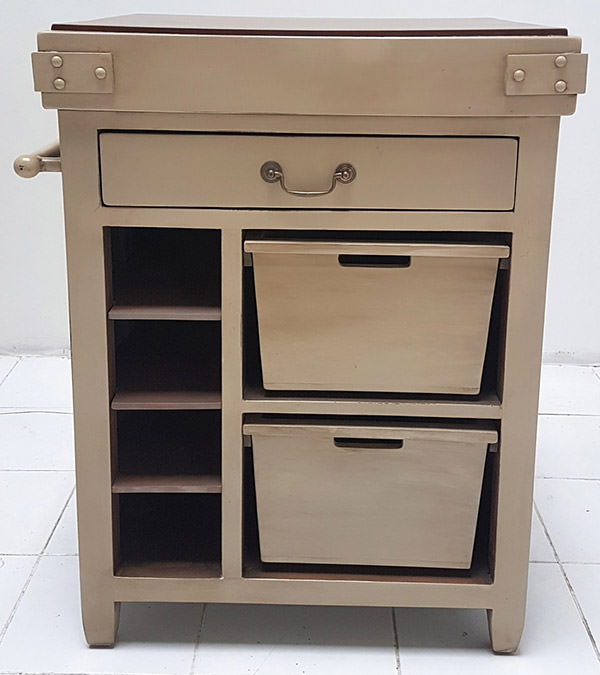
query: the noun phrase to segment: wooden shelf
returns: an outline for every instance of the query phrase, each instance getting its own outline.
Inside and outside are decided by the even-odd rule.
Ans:
[[[216,561],[198,562],[176,561],[132,562],[124,561],[116,569],[115,575],[121,577],[127,577],[168,578],[217,578],[221,577],[221,567],[220,563]]]
[[[262,387],[262,383],[249,379],[244,391],[244,400],[270,401],[287,400],[309,401],[314,400],[324,403],[338,401],[380,402],[387,404],[399,403],[458,404],[465,403],[475,405],[501,405],[497,394],[489,388],[484,388],[478,395],[390,393],[353,391],[319,391],[267,390]]]
[[[243,577],[255,579],[333,581],[391,582],[414,583],[422,584],[427,583],[442,583],[454,585],[479,585],[492,583],[489,566],[483,562],[476,561],[472,569],[462,572],[458,570],[438,570],[431,568],[387,568],[375,567],[371,568],[346,565],[329,566],[280,564],[273,563],[269,564],[262,563],[258,558],[247,553],[243,571]]]
[[[140,390],[138,391],[118,391],[113,398],[111,404],[112,410],[221,410],[221,396],[219,391],[148,391]]]
[[[221,321],[221,308],[216,306],[172,305],[153,305],[131,304],[129,305],[113,305],[107,314],[110,320],[170,320],[193,321]]]
[[[256,385],[248,385],[245,390],[242,406],[244,412],[317,414],[364,414],[439,417],[502,419],[502,405],[497,395],[492,392],[485,392],[475,397],[453,396],[423,396],[419,397],[410,395],[343,392],[269,392]]]
[[[217,475],[195,475],[176,474],[172,475],[118,475],[112,485],[112,493],[222,493],[221,478]]]

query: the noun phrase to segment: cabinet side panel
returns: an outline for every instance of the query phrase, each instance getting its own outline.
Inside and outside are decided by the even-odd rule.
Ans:
[[[78,518],[82,610],[87,639],[90,644],[110,644],[114,641],[115,613],[110,606],[113,602],[113,540],[110,449],[111,445],[110,394],[108,367],[108,343],[106,319],[106,290],[103,231],[91,214],[99,208],[97,145],[96,133],[84,120],[84,114],[65,117],[59,113],[69,290],[69,304],[72,358]]]
[[[539,389],[548,255],[559,118],[548,118],[525,125],[520,141],[520,151],[515,210],[518,227],[513,237],[506,333],[503,391],[503,417],[500,440],[495,545],[495,574],[496,620],[490,622],[494,649],[512,652],[518,643],[523,624],[526,597]],[[505,637],[500,641],[494,636],[499,632]]]

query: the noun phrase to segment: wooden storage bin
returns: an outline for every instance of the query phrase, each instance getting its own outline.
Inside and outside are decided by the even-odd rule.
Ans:
[[[400,425],[389,422],[289,422],[247,422],[243,431],[252,437],[255,484],[261,559],[265,562],[317,563],[445,568],[469,568],[471,561],[485,459],[489,444],[497,442],[497,433],[492,427],[421,424]]]
[[[280,390],[370,391],[375,392],[477,394],[480,390],[493,295],[499,259],[509,257],[509,248],[503,245],[338,241],[286,241],[249,239],[243,248],[253,256],[261,361],[265,389]]]

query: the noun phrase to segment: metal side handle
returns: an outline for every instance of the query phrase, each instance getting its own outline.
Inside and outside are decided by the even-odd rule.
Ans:
[[[23,178],[32,178],[36,176],[41,172],[61,172],[61,166],[60,148],[58,140],[50,145],[43,148],[33,153],[21,155],[15,159],[13,166],[16,174]]]
[[[356,169],[350,164],[344,163],[337,166],[332,176],[330,185],[327,189],[320,191],[307,191],[290,189],[286,184],[283,170],[280,164],[274,161],[267,161],[262,166],[260,170],[260,175],[265,182],[272,183],[279,182],[282,188],[286,193],[294,196],[307,197],[313,197],[322,196],[332,193],[338,182],[345,184],[352,182],[356,177]]]

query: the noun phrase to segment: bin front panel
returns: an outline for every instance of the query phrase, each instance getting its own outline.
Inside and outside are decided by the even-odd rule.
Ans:
[[[266,562],[318,563],[451,568],[470,567],[487,444],[485,436],[472,440],[448,430],[445,438],[412,437],[399,427],[394,434],[379,433],[377,429],[349,429],[341,431],[326,427],[306,431],[290,428],[271,432],[245,427],[252,438],[261,559]]]
[[[253,252],[253,259],[263,379],[265,389],[282,390],[357,391],[419,393],[478,394],[480,387],[495,283],[501,247],[491,247],[490,257],[467,257],[466,246],[457,246],[454,258],[451,245],[446,255],[438,255],[435,244],[420,246],[418,255],[396,255],[397,244],[389,244],[388,255],[361,255],[361,250],[371,250],[368,244],[358,244],[354,254],[338,253],[327,248],[325,253],[278,252],[278,244],[274,242],[274,251]],[[312,250],[310,242],[297,242],[297,250]],[[340,244],[339,251],[348,251],[348,245]]]

